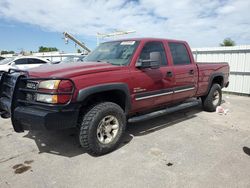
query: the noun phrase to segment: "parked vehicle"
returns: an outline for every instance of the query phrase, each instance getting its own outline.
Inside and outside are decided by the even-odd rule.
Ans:
[[[228,86],[229,68],[228,63],[195,63],[192,53],[188,44],[183,41],[147,38],[141,39],[128,39],[102,43],[84,59],[85,63],[68,63],[55,65],[48,67],[44,66],[30,70],[26,72],[12,70],[2,73],[1,80],[0,103],[0,113],[3,118],[11,117],[12,123],[15,131],[20,132],[27,130],[39,130],[44,129],[51,130],[76,127],[79,131],[79,142],[90,154],[101,155],[113,151],[120,143],[126,128],[127,121],[133,122],[165,112],[169,112],[186,106],[186,100],[192,98],[201,98],[203,106],[206,111],[213,112],[222,101],[222,88]]]
[[[52,62],[54,63],[52,64],[65,63],[71,63],[78,62],[82,62],[83,60],[86,56],[87,55],[71,55],[69,56],[68,56],[61,61]]]
[[[45,64],[49,63],[51,62],[45,59],[40,58],[31,56],[30,57],[26,56],[22,56],[20,57],[15,57],[7,58],[1,61],[0,62],[0,71],[8,71],[9,69],[13,69],[26,70],[32,68],[38,67]]]

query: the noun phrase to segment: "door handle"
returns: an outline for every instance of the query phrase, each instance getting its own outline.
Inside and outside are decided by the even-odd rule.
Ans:
[[[167,77],[172,77],[173,75],[172,71],[168,71],[166,74]]]
[[[189,69],[189,74],[193,75],[194,74],[194,70],[192,68],[190,71]]]

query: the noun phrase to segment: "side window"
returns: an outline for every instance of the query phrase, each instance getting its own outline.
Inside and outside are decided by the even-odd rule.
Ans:
[[[46,64],[46,62],[39,59],[37,59],[29,58],[28,60],[28,64]]]
[[[167,61],[165,52],[164,47],[162,43],[163,42],[149,42],[145,44],[141,52],[139,59],[144,60],[149,60],[150,58],[150,52],[160,52],[161,56],[161,65],[163,65],[163,66],[167,65]]]
[[[171,42],[170,41],[169,45],[173,60],[173,64],[176,65],[182,65],[191,64],[190,58],[187,50],[184,44]]]
[[[28,64],[45,64],[46,62],[39,59],[37,59],[29,58],[28,60]]]
[[[14,61],[15,63],[15,65],[20,65],[27,64],[27,59],[19,59]]]
[[[45,64],[48,63],[42,60],[38,59],[36,60],[37,64]]]

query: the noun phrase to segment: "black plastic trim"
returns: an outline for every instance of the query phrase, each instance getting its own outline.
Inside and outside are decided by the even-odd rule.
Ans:
[[[136,94],[135,97],[136,99],[144,97],[147,97],[160,94],[165,93],[172,92],[173,94],[173,88],[169,88],[160,90],[145,92]]]
[[[131,108],[131,102],[129,89],[127,85],[128,84],[120,83],[112,83],[108,84],[98,85],[91,87],[86,88],[79,90],[79,92],[77,98],[77,102],[82,102],[89,96],[93,94],[97,94],[98,93],[107,91],[118,90],[124,92],[124,93],[126,97],[125,104],[126,102],[125,110],[126,114]]]
[[[155,97],[159,97],[156,95],[160,95],[166,93],[166,95],[171,94],[172,94],[179,91],[180,90],[195,88],[195,86],[193,85],[189,85],[185,86],[182,86],[170,88],[164,89],[153,91],[146,92],[137,94],[135,96],[136,100],[139,100],[141,98],[148,97],[152,96],[152,99],[155,95]]]
[[[73,104],[66,110],[56,110],[58,111],[47,109],[37,108],[30,106],[22,106],[16,107],[14,111],[14,115],[12,120],[13,126],[16,132],[21,132],[25,130],[52,130],[65,129],[75,127],[77,126],[78,117],[79,113],[79,105],[73,105]]]
[[[210,90],[210,89],[212,85],[213,80],[215,77],[222,76],[223,78],[222,89],[224,86],[224,74],[221,72],[217,73],[215,73],[210,75],[208,87],[206,92],[205,95],[207,95]]]

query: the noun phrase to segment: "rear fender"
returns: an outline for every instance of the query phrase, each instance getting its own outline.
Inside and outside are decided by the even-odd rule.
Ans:
[[[224,86],[224,74],[220,72],[218,73],[211,74],[208,82],[209,82],[207,90],[205,94],[206,95],[209,93],[210,89],[212,86],[212,85],[214,78],[219,77],[217,76],[221,76],[223,78],[222,89]]]

